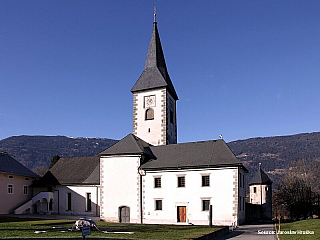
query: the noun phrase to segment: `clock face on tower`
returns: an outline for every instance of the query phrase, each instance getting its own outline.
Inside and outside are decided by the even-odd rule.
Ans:
[[[152,96],[145,96],[144,99],[144,104],[145,108],[154,107],[155,107],[155,95],[150,95]]]

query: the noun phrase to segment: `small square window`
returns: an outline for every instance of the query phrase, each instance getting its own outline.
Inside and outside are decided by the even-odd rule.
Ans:
[[[202,176],[202,184],[203,188],[205,186],[210,186],[210,176],[208,175],[204,175],[206,176]]]
[[[155,210],[162,210],[162,200],[155,200]]]
[[[161,177],[156,177],[158,178],[154,178],[154,188],[161,188]]]
[[[202,211],[209,211],[210,205],[210,200],[202,200]]]
[[[185,176],[180,176],[182,177],[178,177],[178,187],[185,187]]]
[[[7,188],[8,186],[7,190],[8,195],[9,194],[13,194],[13,184],[8,184]]]

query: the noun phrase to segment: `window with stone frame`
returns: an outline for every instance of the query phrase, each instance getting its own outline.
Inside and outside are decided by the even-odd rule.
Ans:
[[[208,199],[203,199],[202,202],[202,211],[209,211],[210,205],[210,200]]]
[[[202,187],[205,187],[210,186],[210,176],[208,175],[203,175],[202,178]]]
[[[13,184],[8,184],[7,187],[7,193],[9,194],[13,194],[13,188],[14,188]]]
[[[156,201],[155,199],[155,210],[162,210],[162,200],[157,199]]]
[[[161,188],[161,177],[155,177],[154,180],[154,188]]]
[[[148,108],[145,112],[145,120],[153,120],[154,118],[154,110],[152,108]]]
[[[185,176],[178,176],[177,180],[178,178],[178,187],[185,187]]]

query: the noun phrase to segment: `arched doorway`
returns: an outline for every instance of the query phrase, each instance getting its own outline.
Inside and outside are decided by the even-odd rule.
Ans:
[[[122,223],[130,223],[130,208],[126,206],[123,206],[119,208],[119,222]]]

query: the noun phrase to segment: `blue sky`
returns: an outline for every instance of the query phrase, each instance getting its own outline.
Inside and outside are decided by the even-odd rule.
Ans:
[[[177,104],[178,130],[178,142],[185,142],[217,139],[221,133],[227,142],[246,138],[294,134],[319,131],[320,117],[319,105],[320,101],[320,1],[265,1],[255,0],[193,1],[156,1],[158,27],[169,73],[180,100]],[[153,26],[153,1],[112,0],[58,0],[54,1],[40,0],[11,0],[0,2],[0,139],[18,135],[63,135],[77,137],[98,137],[120,139],[132,131],[132,96],[130,89],[142,73]]]

